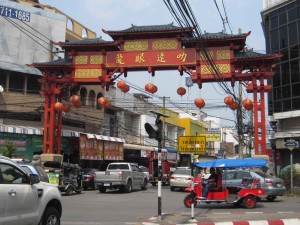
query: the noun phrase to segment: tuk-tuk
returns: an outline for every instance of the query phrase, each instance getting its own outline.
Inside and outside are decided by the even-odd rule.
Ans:
[[[62,158],[56,157],[56,161],[47,161],[43,161],[43,167],[47,174],[49,178],[49,183],[57,185],[59,190],[66,193],[66,195],[72,195],[73,192],[79,193],[83,190],[82,179],[82,170],[78,165],[65,162],[61,162]],[[55,160],[55,158],[51,158],[53,159]]]

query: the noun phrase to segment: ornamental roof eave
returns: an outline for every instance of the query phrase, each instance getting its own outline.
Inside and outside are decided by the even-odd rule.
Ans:
[[[254,50],[249,50],[247,51],[242,51],[234,52],[234,60],[237,61],[251,60],[252,59],[254,60],[259,59],[270,60],[274,60],[279,58],[282,57],[282,54],[265,54],[252,51]]]
[[[164,36],[169,37],[171,33],[175,38],[177,34],[182,34],[189,35],[191,36],[194,29],[193,27],[184,27],[184,28],[176,26],[171,23],[172,24],[160,25],[155,25],[139,26],[133,25],[129,28],[122,30],[117,30],[111,31],[103,29],[102,30],[102,31],[110,36],[113,40],[117,40],[122,37],[134,37],[134,39],[136,39],[135,35],[139,35],[141,36],[145,35],[152,36],[154,37],[159,36],[160,38]]]
[[[72,65],[72,60],[69,58],[67,58],[63,59],[61,58],[53,61],[45,62],[33,62],[32,64],[28,64],[28,66],[35,67],[35,68],[56,67],[56,68],[59,67],[72,67],[73,63]]]
[[[56,42],[54,43],[60,46],[67,46],[90,45],[99,45],[103,46],[108,45],[112,45],[116,42],[112,41],[108,41],[104,40],[100,37],[99,38],[91,39],[83,38],[85,39],[80,40],[65,42]]]
[[[233,43],[238,46],[240,50],[242,50],[246,44],[246,38],[251,34],[250,30],[248,33],[236,34],[228,34],[223,32],[211,33],[207,33],[202,34],[200,38],[194,37],[191,38],[187,37],[182,38],[182,42],[187,46],[192,45],[203,42],[207,47],[224,46],[225,42],[229,44]]]

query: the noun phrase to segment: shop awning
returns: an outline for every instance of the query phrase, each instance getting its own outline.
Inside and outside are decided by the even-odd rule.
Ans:
[[[175,148],[171,147],[166,147],[167,151],[170,153],[176,153],[179,151]]]
[[[43,135],[43,129],[41,128],[25,127],[21,126],[5,125],[0,125],[0,132],[14,133],[19,134],[37,135]]]
[[[151,146],[140,145],[130,144],[124,143],[124,149],[139,150],[145,150],[152,151],[155,149]]]

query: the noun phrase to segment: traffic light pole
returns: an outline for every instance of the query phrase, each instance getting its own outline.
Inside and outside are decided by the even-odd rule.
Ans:
[[[162,217],[162,199],[161,191],[162,189],[162,144],[161,139],[158,139],[158,220],[161,221]]]

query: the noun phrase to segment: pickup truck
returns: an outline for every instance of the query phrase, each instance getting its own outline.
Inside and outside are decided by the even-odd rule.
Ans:
[[[99,190],[100,193],[104,193],[108,189],[118,189],[122,191],[127,193],[131,192],[133,188],[141,188],[142,190],[146,190],[148,186],[148,180],[145,173],[135,164],[131,163],[121,162],[116,162],[114,163],[110,163],[107,167],[106,171],[96,171],[94,174],[95,187]]]

